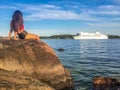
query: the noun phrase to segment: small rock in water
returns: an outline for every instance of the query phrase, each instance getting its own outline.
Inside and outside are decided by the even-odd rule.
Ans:
[[[64,51],[66,49],[62,48],[59,48],[58,51]]]
[[[100,76],[95,76],[97,77],[94,77],[92,81],[94,89],[95,90],[120,90],[120,80],[115,79],[117,78],[104,77]]]
[[[93,78],[93,84],[100,84],[113,85],[114,84],[115,85],[120,84],[120,81],[115,78],[105,77],[99,76],[97,76]]]

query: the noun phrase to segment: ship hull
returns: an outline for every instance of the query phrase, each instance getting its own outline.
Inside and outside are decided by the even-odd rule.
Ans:
[[[72,37],[75,39],[108,39],[108,36],[100,33],[99,32],[93,33],[89,33],[81,32],[79,33],[75,36]]]
[[[108,37],[87,37],[77,36],[72,37],[75,39],[108,39]]]

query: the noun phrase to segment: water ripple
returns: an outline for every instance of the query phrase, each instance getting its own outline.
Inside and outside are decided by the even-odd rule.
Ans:
[[[104,76],[108,76],[118,78],[120,79],[120,44],[120,40],[118,39],[99,40],[63,40],[52,39],[54,40],[43,40],[54,49],[58,56],[61,61],[65,67],[69,69],[74,80],[75,84],[75,86],[76,90],[91,90],[92,88],[92,83],[91,85],[92,79],[95,76],[101,75]],[[59,48],[64,48],[65,50],[64,52],[60,52],[56,50]]]

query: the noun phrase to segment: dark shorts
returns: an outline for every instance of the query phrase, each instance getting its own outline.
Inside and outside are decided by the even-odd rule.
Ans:
[[[28,33],[25,31],[24,31],[19,34],[18,35],[20,39],[25,39],[25,38]]]

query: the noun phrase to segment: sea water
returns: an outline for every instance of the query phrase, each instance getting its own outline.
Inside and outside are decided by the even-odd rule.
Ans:
[[[75,89],[78,90],[92,90],[92,78],[95,76],[102,76],[113,77],[119,79],[120,79],[120,39],[116,39],[98,40],[83,40],[65,39],[43,39],[43,41],[47,43],[47,44],[53,48],[63,65],[68,69],[69,69],[70,72],[75,84]],[[59,48],[63,48],[65,50],[63,51],[58,51]]]

